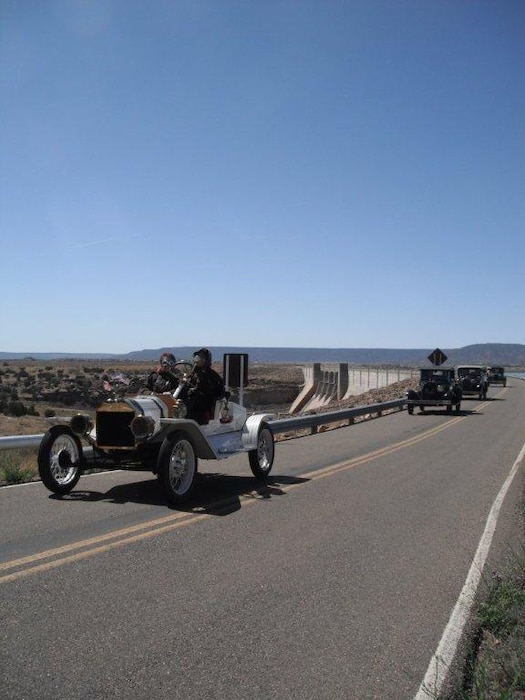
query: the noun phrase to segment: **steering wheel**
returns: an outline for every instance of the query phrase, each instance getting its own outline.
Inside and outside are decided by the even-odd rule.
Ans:
[[[164,370],[151,372],[147,379],[146,384],[148,388],[153,392],[160,393],[167,391],[174,391],[178,384],[178,378],[174,373]]]
[[[154,371],[149,374],[146,381],[146,385],[149,390],[156,393],[168,392],[172,392],[179,386],[179,381],[185,374],[189,374],[193,368],[192,362],[184,361],[175,362],[175,372],[163,369]]]
[[[180,370],[181,375],[187,374],[188,376],[192,371],[194,366],[191,362],[184,360],[180,361],[175,362],[175,367],[176,367],[179,372]]]

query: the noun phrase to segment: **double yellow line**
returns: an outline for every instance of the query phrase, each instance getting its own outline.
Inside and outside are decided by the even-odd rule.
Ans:
[[[206,513],[199,510],[188,512],[180,512],[147,522],[37,553],[0,564],[0,583],[7,583],[34,574],[45,572],[57,567],[110,551],[117,548],[189,526],[210,518],[231,504],[231,498],[210,504]],[[386,447],[375,450],[364,455],[303,474],[300,478],[311,481],[331,476],[339,472],[357,467],[374,460],[423,441],[455,425],[463,420],[465,416],[458,416],[441,425],[430,429],[418,435]],[[264,490],[257,490],[238,496],[242,508],[264,499]],[[287,493],[305,482],[301,482],[285,486],[279,485],[280,491]],[[477,406],[477,411],[487,406],[489,402]]]

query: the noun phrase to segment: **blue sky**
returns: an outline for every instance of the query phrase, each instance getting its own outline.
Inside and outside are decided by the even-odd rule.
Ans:
[[[178,345],[422,348],[454,348],[482,342],[525,343],[524,309],[525,303],[525,3],[515,0],[1,0],[0,25],[0,350],[18,352],[119,352]]]

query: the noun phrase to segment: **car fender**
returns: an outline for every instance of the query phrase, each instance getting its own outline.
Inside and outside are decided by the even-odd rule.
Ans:
[[[186,419],[164,418],[160,420],[162,428],[161,432],[156,435],[156,440],[160,437],[167,437],[174,432],[183,432],[187,434],[193,445],[198,458],[205,459],[217,459],[218,456],[207,438],[202,432],[199,425],[194,420]]]
[[[250,451],[257,448],[259,430],[262,423],[267,422],[274,418],[274,414],[254,414],[247,419],[242,434],[242,443],[245,450]]]
[[[69,424],[71,418],[67,416],[67,419],[63,419],[62,421],[55,425],[50,426],[47,430],[45,434],[54,434],[62,431],[65,426],[71,435],[75,435],[74,434]]]

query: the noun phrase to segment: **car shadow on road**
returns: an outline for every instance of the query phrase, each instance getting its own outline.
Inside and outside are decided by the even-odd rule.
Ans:
[[[414,412],[414,416],[424,417],[425,416],[436,416],[441,415],[450,418],[456,417],[478,415],[483,415],[479,411],[467,409],[462,409],[459,411],[454,410],[454,411],[449,413],[441,409],[431,409],[425,408],[425,411],[420,411]]]
[[[158,506],[182,512],[223,516],[236,512],[241,509],[241,501],[250,499],[269,500],[275,497],[285,495],[288,487],[307,482],[310,479],[290,476],[272,476],[263,484],[253,477],[229,475],[221,473],[199,473],[194,493],[185,505],[177,507],[168,503],[157,480],[151,479],[114,486],[105,492],[78,489],[64,495],[51,494],[50,499],[72,502],[92,502],[103,501],[119,504],[133,503]]]

